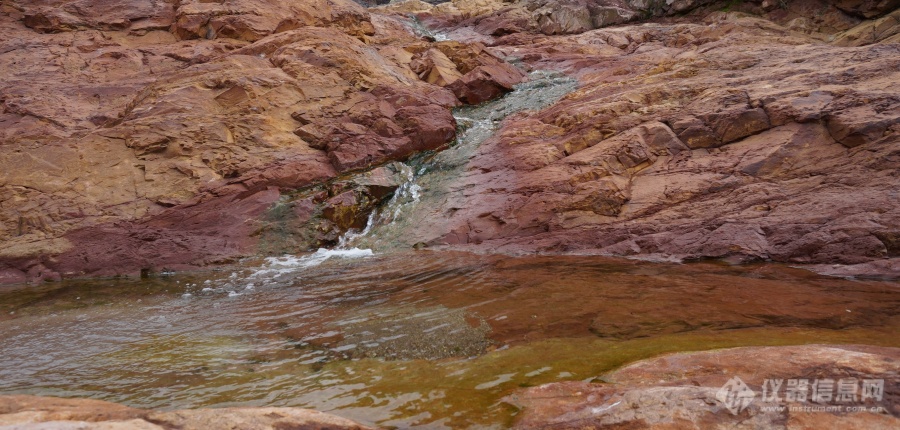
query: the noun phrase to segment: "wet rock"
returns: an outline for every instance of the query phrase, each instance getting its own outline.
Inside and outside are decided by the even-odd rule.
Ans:
[[[350,429],[367,429],[367,427],[347,419],[307,409],[295,408],[230,408],[182,410],[167,412],[137,409],[113,403],[88,399],[69,399],[17,395],[0,397],[0,425],[10,429],[25,430],[75,429],[92,430],[135,429],[160,430],[179,429],[241,428],[249,430],[281,428]]]
[[[402,172],[403,166],[396,164],[389,165],[377,168],[353,177],[350,181],[354,186],[366,189],[367,193],[377,199],[383,199],[400,187],[407,179]]]
[[[371,210],[371,204],[359,196],[353,191],[347,191],[326,201],[323,212],[323,217],[331,221],[341,230],[347,230],[351,228],[361,229],[365,227],[367,215]]]
[[[890,428],[900,423],[893,399],[900,383],[896,377],[899,349],[851,345],[843,346],[807,345],[784,347],[749,347],[697,353],[674,354],[638,362],[603,376],[605,383],[567,382],[549,384],[523,390],[504,399],[522,409],[516,421],[516,428],[583,428],[606,427],[649,428],[705,428],[749,425],[762,428],[797,429],[820,425],[857,429]],[[884,379],[883,399],[879,404],[885,412],[871,411],[868,406],[874,406],[870,399],[865,411],[850,413],[763,408],[788,404],[763,402],[759,394],[766,378],[777,379],[830,379],[852,378],[856,384],[863,379]],[[738,377],[756,396],[746,409],[732,414],[721,399],[720,389],[733,377]],[[789,404],[814,406],[819,404],[798,402]]]

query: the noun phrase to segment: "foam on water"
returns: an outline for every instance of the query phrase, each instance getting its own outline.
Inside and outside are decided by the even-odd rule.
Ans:
[[[270,257],[266,258],[266,265],[255,273],[255,275],[281,274],[294,272],[300,269],[315,267],[332,258],[363,258],[373,256],[374,254],[371,249],[349,248],[351,249],[331,249],[319,248],[315,253],[303,256],[286,255],[279,257]]]
[[[405,180],[388,202],[371,213],[366,226],[362,231],[350,231],[342,238],[339,247],[357,246],[376,249],[380,251],[397,247],[406,248],[432,239],[416,233],[416,229],[426,225],[430,228],[444,216],[454,197],[461,198],[457,192],[464,187],[454,182],[463,176],[469,162],[474,156],[479,146],[494,134],[508,116],[524,111],[538,111],[552,104],[577,88],[577,81],[558,72],[546,71],[532,71],[525,82],[515,86],[514,90],[500,98],[475,106],[465,106],[454,109],[453,113],[458,125],[456,140],[447,148],[438,152],[425,151],[412,157],[404,163],[398,163]]]
[[[204,282],[203,288],[196,292],[206,295],[226,294],[230,297],[236,297],[246,293],[254,292],[259,288],[273,287],[283,285],[290,285],[300,277],[305,271],[320,265],[330,259],[353,259],[370,257],[374,255],[373,250],[356,248],[330,249],[319,248],[315,253],[300,256],[292,255],[286,255],[278,257],[268,257],[262,265],[256,268],[235,271],[228,276],[211,282]],[[186,294],[183,298],[190,298],[191,294]],[[191,284],[185,286],[191,288]]]

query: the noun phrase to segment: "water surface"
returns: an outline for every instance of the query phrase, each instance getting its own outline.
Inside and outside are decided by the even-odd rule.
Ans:
[[[736,346],[835,342],[898,346],[900,291],[896,282],[844,280],[777,265],[663,264],[585,256],[489,256],[447,252],[415,251],[378,255],[365,250],[323,251],[309,256],[277,258],[220,271],[141,279],[76,281],[0,289],[0,392],[106,399],[134,406],[171,409],[206,406],[305,406],[381,426],[436,428],[503,428],[513,420],[516,411],[499,399],[521,387],[562,380],[592,380],[623,364],[662,353]]]

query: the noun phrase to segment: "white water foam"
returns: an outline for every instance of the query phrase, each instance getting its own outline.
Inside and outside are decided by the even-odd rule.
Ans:
[[[302,256],[288,255],[277,257],[269,257],[265,259],[265,263],[249,274],[245,273],[234,272],[217,288],[205,287],[201,292],[206,294],[219,293],[226,293],[231,297],[235,297],[247,292],[252,292],[258,287],[269,287],[289,284],[295,281],[304,270],[317,266],[332,258],[347,259],[367,258],[375,255],[371,249],[350,248],[346,249],[328,249],[320,248],[314,253]]]
[[[352,248],[348,249],[331,249],[320,248],[314,253],[309,255],[301,256],[286,255],[279,257],[269,257],[265,259],[267,264],[253,275],[264,275],[288,273],[301,269],[317,266],[331,258],[343,258],[348,259],[369,257],[374,255],[373,251],[369,249]]]

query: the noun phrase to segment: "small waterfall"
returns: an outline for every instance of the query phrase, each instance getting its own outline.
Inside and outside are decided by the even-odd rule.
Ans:
[[[424,25],[414,14],[410,14],[408,24],[410,29],[418,36],[438,42],[452,40],[447,34],[431,29]]]
[[[398,217],[405,206],[419,201],[421,187],[415,182],[418,176],[413,167],[405,163],[397,163],[399,164],[404,181],[394,193],[390,200],[380,208],[377,208],[368,215],[366,226],[360,232],[353,229],[348,231],[340,238],[336,249],[351,249],[350,246],[358,239],[367,236],[376,225],[382,225],[389,222]]]
[[[340,240],[339,249],[357,249],[362,248],[381,249],[415,244],[415,240],[405,228],[429,215],[422,207],[439,207],[450,192],[449,185],[462,174],[468,161],[481,144],[493,135],[507,116],[525,110],[539,110],[555,102],[576,88],[576,81],[557,72],[536,71],[529,74],[529,79],[501,98],[476,106],[464,106],[453,110],[458,125],[457,138],[450,147],[440,152],[426,151],[415,156],[403,164],[403,173],[406,179],[388,202],[371,213],[366,226],[362,231],[350,231]]]
[[[347,231],[333,250],[321,248],[314,253],[299,257],[290,255],[266,258],[266,264],[250,278],[285,278],[305,269],[319,265],[332,258],[363,258],[373,256],[373,250],[412,246],[418,239],[407,229],[430,216],[432,221],[442,213],[422,209],[441,207],[451,193],[451,185],[463,172],[468,161],[481,144],[493,135],[507,116],[525,110],[537,111],[554,103],[577,87],[576,81],[557,72],[535,71],[530,73],[527,81],[516,86],[513,91],[500,98],[475,106],[464,106],[455,109],[453,113],[458,125],[457,137],[450,147],[440,152],[425,151],[415,155],[405,162],[397,164],[404,179],[389,201],[371,212],[363,229]],[[415,18],[410,18],[410,25],[417,34],[439,40],[449,40],[447,36],[430,30]]]

